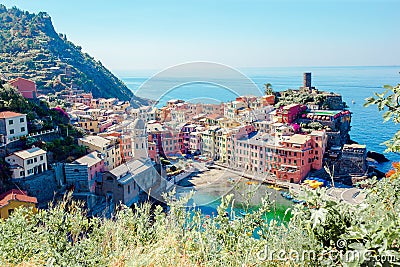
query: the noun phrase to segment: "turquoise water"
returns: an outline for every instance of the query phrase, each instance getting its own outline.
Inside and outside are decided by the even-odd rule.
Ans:
[[[218,207],[221,203],[221,196],[232,194],[234,199],[233,206],[235,216],[243,216],[259,208],[262,199],[269,199],[270,203],[269,210],[265,215],[267,220],[275,219],[279,221],[289,221],[291,217],[291,208],[294,203],[281,196],[281,191],[279,191],[269,188],[264,184],[260,184],[235,175],[230,174],[228,175],[223,175],[211,183],[201,186],[193,186],[190,177],[181,181],[176,188],[177,197],[181,197],[193,191],[195,193],[186,205],[190,208],[195,204],[197,209],[201,210],[204,215],[216,216]],[[231,183],[228,177],[234,178],[235,182]],[[226,211],[231,215],[231,207]],[[203,175],[207,175],[206,171]]]
[[[386,148],[380,144],[384,141],[390,139],[400,126],[392,123],[393,122],[382,123],[382,114],[377,112],[376,107],[363,108],[363,104],[366,97],[372,96],[374,92],[382,92],[385,84],[395,85],[400,82],[399,67],[387,66],[389,67],[302,67],[280,68],[255,68],[241,69],[260,89],[260,95],[265,83],[271,83],[274,90],[280,91],[290,88],[297,88],[302,85],[303,72],[312,72],[313,79],[312,85],[321,90],[340,93],[348,104],[353,113],[352,128],[350,134],[352,139],[362,144],[366,144],[368,149],[382,153]],[[175,89],[169,92],[160,99],[160,105],[164,104],[167,100],[179,98],[180,99],[196,101],[204,101],[213,103],[232,100],[235,96],[235,94],[226,89],[210,84],[195,83],[183,86]],[[142,83],[146,81],[151,75],[137,75],[133,72],[128,74],[126,72],[121,78],[133,92],[136,92]],[[164,90],[169,81],[167,80],[160,80],[154,87],[145,91],[140,91],[139,96],[150,98],[154,98],[159,90]],[[238,94],[247,94],[249,91],[254,92],[253,88],[251,84],[243,84],[240,88]],[[392,153],[386,155],[391,161],[400,161],[400,156]],[[390,163],[386,163],[378,166],[380,170],[387,171],[391,167]]]

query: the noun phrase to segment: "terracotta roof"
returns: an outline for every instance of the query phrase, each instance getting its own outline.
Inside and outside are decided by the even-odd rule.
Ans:
[[[8,192],[7,192],[5,196],[0,201],[0,207],[4,207],[4,206],[8,205],[11,200],[17,200],[23,202],[38,204],[37,199],[36,197],[32,197],[25,195],[23,191],[16,190],[12,190]]]
[[[28,81],[32,83],[34,83],[34,81],[20,77],[17,77],[17,78],[9,80],[8,83],[12,84],[13,83],[19,80],[23,80]]]
[[[217,114],[211,114],[206,117],[209,119],[215,120],[222,117],[221,115]]]
[[[0,112],[0,118],[2,119],[15,117],[25,115],[25,114],[18,113],[10,111],[3,111],[5,112]]]

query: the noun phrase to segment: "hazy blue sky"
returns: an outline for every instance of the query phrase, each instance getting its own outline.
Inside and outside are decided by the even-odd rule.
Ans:
[[[66,1],[44,0],[0,0],[7,7],[15,6],[32,12],[45,11],[51,15],[55,27],[58,32],[65,33],[69,39],[114,71],[146,69],[160,69],[179,63],[196,60],[213,61],[238,67],[315,66],[380,65],[400,65],[400,31],[399,27],[400,1],[393,0],[326,1],[210,0],[128,0],[109,1],[73,0]]]

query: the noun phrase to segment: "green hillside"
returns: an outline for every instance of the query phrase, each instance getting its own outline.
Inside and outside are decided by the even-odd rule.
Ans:
[[[139,106],[148,102],[136,97],[124,84],[98,61],[86,53],[82,52],[80,47],[67,40],[66,35],[58,34],[54,28],[50,16],[43,12],[34,14],[14,8],[7,9],[4,5],[0,5],[0,72],[8,78],[23,77],[35,80],[40,93],[56,93],[70,88],[83,90],[92,93],[94,97],[115,97],[121,100],[130,100],[133,96],[133,106]]]

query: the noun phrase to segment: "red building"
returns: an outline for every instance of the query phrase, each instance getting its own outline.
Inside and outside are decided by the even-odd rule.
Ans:
[[[35,99],[37,96],[37,91],[35,82],[32,81],[24,78],[18,77],[18,78],[11,80],[8,83],[12,86],[16,88],[22,95],[24,97],[30,99]]]
[[[298,104],[292,104],[280,108],[276,110],[276,116],[278,120],[277,121],[281,123],[291,123],[299,116],[301,112],[306,110],[306,106]]]

